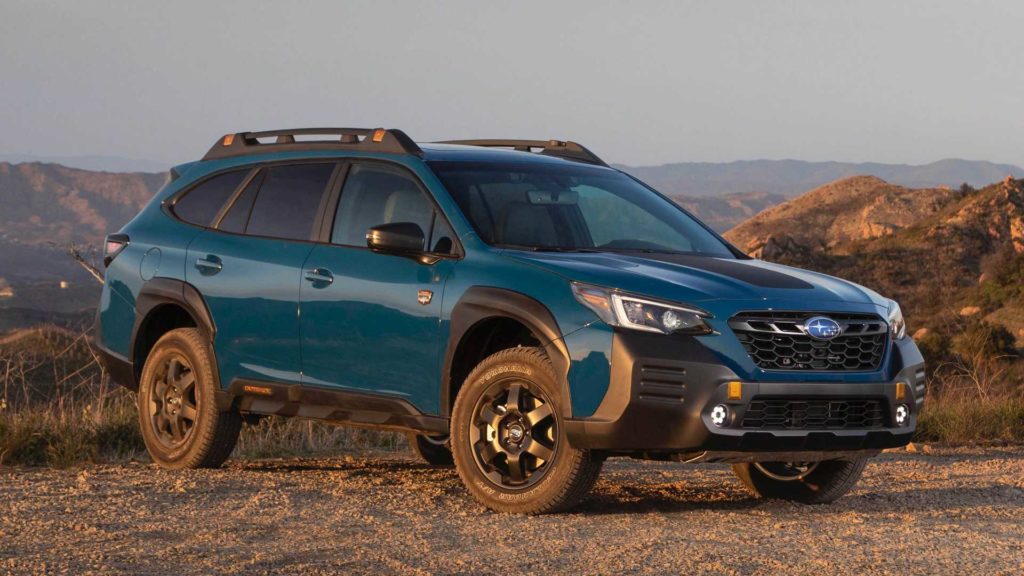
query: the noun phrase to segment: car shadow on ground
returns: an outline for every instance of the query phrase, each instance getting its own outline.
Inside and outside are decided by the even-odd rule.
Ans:
[[[589,515],[599,515],[652,512],[741,511],[758,508],[784,514],[788,512],[803,514],[829,514],[853,511],[865,514],[891,514],[894,500],[902,506],[914,506],[924,513],[939,513],[995,505],[1024,512],[1024,490],[1006,483],[994,483],[980,486],[934,487],[894,485],[890,487],[865,487],[829,505],[807,505],[779,500],[766,500],[755,497],[737,482],[730,480],[709,483],[707,478],[689,480],[684,476],[673,482],[646,482],[642,477],[626,479],[607,477],[599,482],[590,496],[574,512]],[[237,462],[233,466],[245,472],[264,474],[317,473],[337,473],[355,477],[368,476],[397,479],[405,473],[420,476],[419,481],[441,483],[452,492],[464,493],[454,468],[385,456],[352,458],[302,458]]]
[[[298,458],[294,459],[242,461],[238,465],[239,469],[249,472],[279,473],[284,472],[329,472],[368,473],[381,474],[421,471],[451,471],[453,477],[455,473],[453,468],[433,465],[405,460],[364,459],[360,458],[350,460],[346,459],[321,459]]]

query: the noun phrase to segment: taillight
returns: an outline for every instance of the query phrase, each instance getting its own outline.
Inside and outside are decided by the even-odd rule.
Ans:
[[[108,267],[117,255],[127,247],[130,241],[128,236],[124,234],[111,234],[106,237],[103,262],[105,267]]]

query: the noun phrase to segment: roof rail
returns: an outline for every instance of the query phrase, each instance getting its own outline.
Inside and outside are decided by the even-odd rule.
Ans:
[[[570,141],[548,140],[485,139],[477,140],[457,140],[438,142],[444,144],[454,144],[474,146],[502,148],[510,148],[517,151],[532,152],[536,149],[540,149],[538,154],[553,156],[576,161],[603,166],[608,165],[595,154],[580,144]]]
[[[422,150],[410,137],[400,130],[378,128],[374,129],[358,128],[303,128],[227,134],[216,142],[203,158],[204,161],[253,154],[292,151],[329,150],[344,150],[407,154],[421,154]],[[296,136],[336,136],[332,139],[302,140],[296,141]],[[273,142],[260,142],[273,137]]]

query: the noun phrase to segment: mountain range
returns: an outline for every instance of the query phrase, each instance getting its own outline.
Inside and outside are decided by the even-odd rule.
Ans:
[[[660,185],[674,200],[726,235],[738,247],[760,258],[812,269],[848,278],[901,301],[912,326],[925,328],[950,347],[952,335],[967,325],[997,325],[1024,344],[1024,192],[1019,180],[1004,177],[1016,167],[957,161],[946,181],[970,181],[967,174],[1002,174],[992,180],[998,183],[978,187],[935,184],[937,176],[920,177],[930,184],[924,188],[889,181],[877,175],[847,177],[814,186],[800,197],[768,177],[763,188],[774,182],[780,192],[737,191],[737,184],[716,188],[725,194],[680,194]],[[70,243],[93,248],[87,256],[98,259],[103,237],[129,220],[166,180],[166,173],[97,173],[48,163],[0,163],[0,323],[0,328],[49,321],[87,320],[96,296],[94,282],[66,254]],[[752,172],[732,180],[755,182]],[[829,171],[822,165],[814,179]]]
[[[758,160],[723,163],[705,163],[693,162],[666,164],[658,166],[617,166],[670,196],[718,196],[758,192],[778,194],[791,197],[835,180],[858,175],[873,175],[893,184],[916,188],[959,187],[963,182],[976,187],[999,181],[1009,175],[1019,178],[1024,176],[1024,169],[1014,165],[956,159],[946,159],[922,165],[832,162],[812,162],[793,160]]]

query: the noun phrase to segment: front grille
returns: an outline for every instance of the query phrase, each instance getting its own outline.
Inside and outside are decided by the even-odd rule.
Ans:
[[[874,399],[776,399],[755,397],[744,413],[741,426],[746,429],[803,430],[847,429],[881,428],[884,424],[884,412],[882,400]]]
[[[758,367],[769,370],[864,371],[878,369],[884,357],[888,338],[888,326],[880,317],[869,314],[798,312],[746,312],[735,315],[728,323],[751,358]],[[842,328],[841,335],[827,341],[815,339],[806,334],[803,327],[804,321],[815,316],[826,316],[836,321]]]

